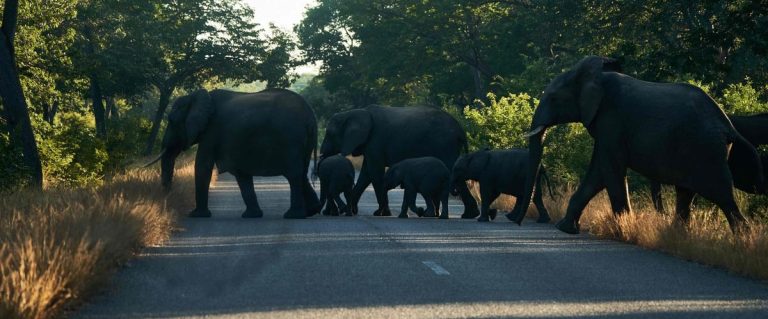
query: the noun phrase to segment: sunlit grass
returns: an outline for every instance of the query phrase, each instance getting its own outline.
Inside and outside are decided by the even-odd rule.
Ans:
[[[0,318],[46,318],[57,317],[98,288],[115,268],[130,258],[141,247],[160,244],[169,238],[179,212],[186,212],[193,201],[193,166],[181,164],[176,173],[173,190],[167,193],[161,189],[157,169],[132,169],[95,189],[48,189],[42,192],[24,191],[8,194],[0,200]]]
[[[721,211],[705,201],[698,199],[693,209],[690,222],[686,224],[681,223],[672,213],[662,214],[656,212],[648,194],[643,193],[635,194],[631,200],[633,212],[614,216],[607,193],[602,192],[593,199],[584,211],[580,221],[582,232],[586,232],[599,238],[618,240],[630,243],[649,249],[661,251],[689,260],[724,268],[735,273],[759,279],[768,279],[768,226],[756,220],[751,220],[748,229],[736,234],[732,233]],[[544,201],[554,224],[564,216],[571,196],[576,189],[572,185],[556,189],[557,195],[553,198],[545,194]],[[515,202],[515,197],[503,195],[493,203],[492,207],[507,211],[511,210]],[[738,192],[736,196],[741,208],[747,206],[748,195]],[[674,209],[673,194],[665,194],[665,204],[669,211]],[[526,216],[534,218],[538,217],[536,210],[532,204]],[[469,183],[473,194],[479,199],[478,186],[474,183]],[[760,216],[765,216],[766,206],[753,213]]]

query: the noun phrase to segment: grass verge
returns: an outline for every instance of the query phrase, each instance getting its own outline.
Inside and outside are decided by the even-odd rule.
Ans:
[[[187,212],[193,202],[193,166],[188,161],[177,168],[173,190],[167,193],[161,189],[157,169],[130,169],[124,174],[116,176],[103,186],[92,189],[48,189],[42,192],[22,191],[0,198],[0,318],[55,318],[79,303],[101,286],[115,269],[130,258],[142,247],[157,245],[168,239],[176,223],[178,212]]]
[[[762,280],[768,280],[768,225],[758,221],[750,221],[748,230],[736,234],[732,233],[721,211],[717,208],[702,200],[697,201],[693,208],[690,222],[686,224],[679,222],[672,213],[662,214],[654,210],[648,194],[636,194],[632,199],[633,212],[615,216],[612,212],[607,194],[602,192],[592,200],[585,210],[581,219],[582,231],[599,238],[616,240],[631,243],[647,249],[657,250],[692,261],[723,268],[738,274]],[[567,209],[568,201],[575,190],[574,187],[561,187],[554,198],[545,193],[544,200],[554,223],[564,217]],[[502,195],[490,206],[508,211],[514,206],[515,197]],[[747,195],[736,193],[741,208],[747,206]],[[479,198],[478,186],[474,183],[469,183],[475,198]],[[532,205],[528,212],[528,217],[538,217],[536,209]],[[674,207],[674,202],[665,203],[667,207]],[[761,211],[756,214],[764,217],[767,212]],[[669,193],[667,199],[674,198]]]

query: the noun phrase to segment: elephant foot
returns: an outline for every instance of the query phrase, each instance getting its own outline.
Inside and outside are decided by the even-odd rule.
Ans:
[[[423,216],[432,217],[430,216],[429,216],[429,212],[425,212],[424,208],[418,206],[415,213],[420,217],[425,217]]]
[[[373,216],[392,216],[391,211],[388,209],[390,208],[379,208],[374,212]]]
[[[490,209],[488,213],[489,216],[491,220],[495,220],[496,216],[497,218],[498,210],[496,209]]]
[[[189,217],[194,218],[210,218],[212,215],[210,210],[206,209],[195,209],[188,214]]]
[[[304,219],[308,216],[307,215],[305,211],[293,208],[292,208],[285,212],[283,216],[286,219]]]
[[[331,210],[327,207],[324,209],[323,209],[321,214],[325,216],[330,216],[331,214]]]
[[[509,220],[515,222],[517,222],[518,217],[518,213],[513,211],[514,212],[512,212],[505,214],[505,217]]]
[[[465,209],[464,213],[461,216],[462,219],[473,219],[479,216],[480,215],[479,211],[475,210],[471,210]]]
[[[259,218],[263,217],[263,211],[260,209],[247,209],[242,213],[241,217],[244,218]]]
[[[551,220],[550,216],[548,214],[544,213],[545,214],[540,214],[536,222],[539,223],[549,223]]]
[[[323,207],[318,204],[313,206],[307,210],[306,217],[310,217],[320,213],[320,212],[322,208]],[[337,214],[338,216],[338,213]]]
[[[488,216],[487,215],[485,216],[481,215],[477,220],[479,222],[489,222],[490,220]]]
[[[403,212],[399,214],[398,217],[398,218],[402,218],[406,219],[409,218],[407,212]]]
[[[447,213],[442,213],[439,218],[440,219],[449,219],[449,217]]]
[[[563,232],[570,234],[578,234],[580,233],[578,224],[575,222],[566,218],[564,218],[561,220],[555,225],[557,229],[561,230]]]

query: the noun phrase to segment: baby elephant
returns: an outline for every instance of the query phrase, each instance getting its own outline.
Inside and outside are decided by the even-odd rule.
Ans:
[[[448,219],[448,204],[450,173],[448,169],[443,162],[436,158],[432,157],[421,157],[404,160],[395,164],[388,169],[384,177],[384,183],[387,191],[401,185],[404,190],[404,198],[401,211],[399,218],[408,218],[407,212],[409,208],[420,216],[433,217],[439,216],[440,219]],[[416,208],[415,201],[418,192],[424,197],[427,207],[425,212],[420,208]]]
[[[505,215],[511,220],[516,220],[516,216],[521,213],[525,214],[524,208],[520,206],[519,196],[525,194],[525,186],[529,155],[526,149],[511,149],[509,150],[482,150],[462,156],[455,163],[452,174],[451,188],[455,189],[459,183],[463,183],[467,180],[479,181],[480,193],[482,199],[481,214],[477,221],[485,222],[489,221],[489,214],[495,219],[496,210],[489,210],[490,204],[501,194],[508,194],[519,198],[512,212]],[[536,182],[533,200],[539,212],[538,223],[545,223],[550,221],[549,215],[543,204],[541,188],[541,178],[544,174],[543,166]],[[550,196],[553,194],[550,188]]]
[[[346,212],[346,215],[351,216],[352,212],[347,210],[347,205],[340,199],[340,194],[344,193],[345,198],[349,200],[351,191],[354,185],[355,172],[352,163],[342,155],[338,154],[320,160],[318,166],[321,189],[320,196],[320,205],[325,208],[322,213],[326,215],[338,216],[342,212]]]

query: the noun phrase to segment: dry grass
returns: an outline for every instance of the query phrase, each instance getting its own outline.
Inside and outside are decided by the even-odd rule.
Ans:
[[[172,192],[164,193],[160,187],[158,169],[132,169],[123,175],[117,176],[104,186],[94,189],[48,189],[42,192],[23,191],[0,198],[0,318],[49,318],[61,316],[64,311],[75,305],[99,287],[118,266],[133,256],[139,248],[159,244],[168,239],[176,221],[177,211],[187,211],[192,202],[193,176],[192,165],[179,165]]]
[[[752,221],[748,230],[736,234],[732,233],[721,211],[708,204],[699,205],[694,208],[690,222],[686,225],[678,221],[673,214],[660,214],[654,210],[648,194],[639,194],[632,198],[633,212],[614,217],[607,194],[603,191],[590,202],[580,220],[582,230],[600,238],[618,240],[634,244],[647,249],[657,250],[689,260],[726,269],[732,272],[750,277],[764,280],[768,279],[768,227],[763,223]],[[545,194],[544,200],[554,223],[564,217],[567,209],[568,201],[575,190],[571,185],[557,189],[554,199]],[[503,195],[491,205],[507,212],[514,206],[515,197]],[[469,182],[475,198],[479,198],[477,184]],[[673,196],[666,196],[666,207],[674,207]],[[528,212],[528,217],[537,217],[536,209],[532,205]],[[740,202],[745,202],[744,198],[740,198]]]

